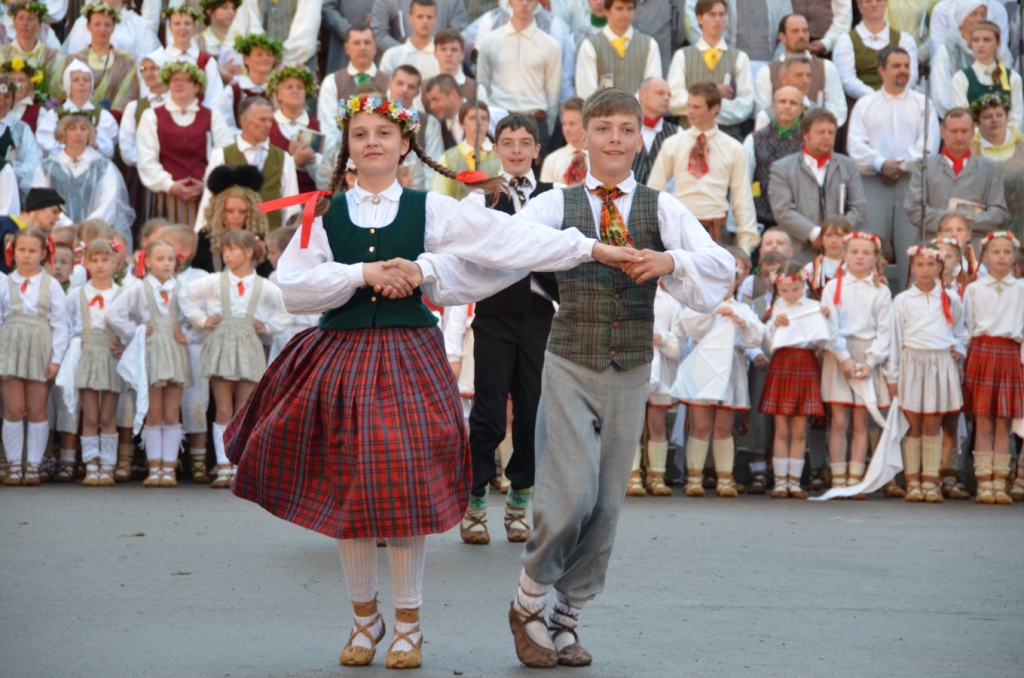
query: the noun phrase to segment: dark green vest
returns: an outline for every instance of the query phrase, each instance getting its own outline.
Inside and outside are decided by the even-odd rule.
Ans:
[[[264,179],[263,185],[259,193],[261,201],[265,202],[282,197],[281,192],[281,182],[283,174],[284,158],[284,151],[271,144],[262,171]],[[236,142],[224,148],[224,161],[226,165],[233,167],[248,164],[248,160],[240,150]],[[271,231],[275,230],[281,226],[281,213],[278,209],[267,214],[268,226]]]
[[[866,47],[859,33],[854,29],[849,32],[849,36],[853,45],[857,78],[866,85],[876,90],[881,89],[882,81],[878,69],[878,58],[881,51]],[[900,31],[890,27],[888,48],[899,46],[900,38]]]
[[[136,127],[138,127],[142,117],[143,113],[151,107],[151,103],[149,97],[142,97],[137,101],[137,105],[135,113],[135,117]]]
[[[560,306],[553,320],[547,348],[554,354],[593,370],[602,371],[613,364],[625,371],[649,363],[653,360],[653,343],[654,299],[658,284],[655,278],[639,285],[623,272],[596,262],[590,262],[556,274],[559,286]],[[638,183],[634,195],[627,226],[636,248],[664,251],[658,223],[658,192]],[[564,191],[564,215],[562,229],[576,227],[586,237],[598,238],[586,188],[582,185]]]
[[[969,104],[975,101],[986,94],[996,94],[1005,95],[1008,101],[1011,94],[1010,90],[1004,90],[1001,85],[998,73],[993,73],[994,84],[990,86],[980,83],[972,67],[966,67],[963,71],[968,81],[968,86],[967,97]],[[1006,69],[1006,65],[1000,64],[1000,68]],[[1008,72],[1007,77],[1011,77]]]
[[[7,156],[10,150],[15,147],[14,141],[11,131],[10,126],[6,126],[3,135],[0,135],[0,171],[7,165]]]
[[[352,223],[349,217],[347,200],[344,193],[333,196],[330,210],[322,218],[335,261],[348,265],[389,260],[398,257],[414,262],[424,251],[426,208],[426,193],[404,188],[395,220],[388,226],[381,228],[361,228]],[[320,319],[320,328],[326,330],[346,330],[376,327],[428,327],[437,324],[437,317],[423,304],[421,291],[417,288],[410,297],[392,300],[377,294],[370,286],[357,290],[351,299],[342,307],[328,310]]]

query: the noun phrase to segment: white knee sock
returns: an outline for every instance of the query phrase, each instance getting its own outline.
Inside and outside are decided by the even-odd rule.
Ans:
[[[100,441],[99,436],[81,436],[82,458],[83,462],[87,463],[92,460],[100,458]]]
[[[12,422],[5,419],[3,423],[2,432],[2,438],[8,463],[17,468],[21,468],[22,459],[24,444],[24,430],[22,421]]]
[[[27,453],[27,459],[28,463],[38,466],[42,461],[44,455],[48,444],[49,434],[49,422],[41,422],[35,423],[31,422],[28,424]]]
[[[178,459],[179,451],[182,439],[182,428],[180,424],[176,426],[163,426],[161,450],[162,448],[162,459],[165,464],[175,464]]]
[[[388,552],[392,575],[394,592],[394,604],[396,609],[419,609],[422,604],[422,585],[425,563],[425,535],[405,538],[387,538]],[[395,631],[411,634],[411,643],[404,641],[395,644],[393,649],[397,651],[411,651],[420,637],[418,623],[406,623],[395,621]]]
[[[789,469],[788,473],[789,477],[794,478],[799,482],[800,477],[801,478],[805,463],[805,459],[789,459]]]
[[[375,601],[377,593],[376,568],[376,543],[373,538],[361,539],[337,540],[339,554],[348,586],[350,599],[353,604],[363,604]],[[352,639],[353,646],[370,649],[374,646],[365,635],[359,634]],[[356,623],[363,625],[370,624],[374,619],[373,615],[364,617],[355,616]],[[383,621],[377,617],[377,624],[369,631],[375,638],[379,631],[379,625]]]
[[[550,616],[550,620],[574,630],[576,629],[584,606],[589,601],[581,599],[572,598],[561,592],[557,592],[556,599]],[[553,640],[556,650],[560,651],[575,642],[574,637],[566,632],[555,636]]]
[[[668,441],[658,442],[647,441],[648,470],[652,472],[664,474],[666,471],[666,465],[668,449]]]
[[[532,579],[524,569],[521,573],[519,586],[514,604],[515,611],[524,616],[534,614],[538,614],[542,616],[547,606],[547,599],[552,589],[552,585],[541,584]],[[532,621],[526,625],[527,633],[534,642],[543,647],[550,649],[555,649],[547,630],[546,625],[541,621]]]
[[[641,448],[638,444],[635,454],[633,463],[631,468],[631,472],[636,472],[640,471],[641,465]]]
[[[148,462],[162,461],[162,426],[144,426],[142,434],[142,438]]]
[[[100,461],[102,466],[112,468],[117,462],[117,456],[119,435],[115,433],[113,434],[100,434]]]
[[[73,449],[61,449],[60,454],[60,459],[62,463],[74,463],[76,459],[76,450],[72,448]]]
[[[221,466],[231,464],[226,454],[224,444],[224,435],[226,430],[226,426],[222,426],[215,423],[213,426],[213,440],[217,464]]]
[[[773,471],[777,483],[780,480],[785,481],[785,480],[789,474],[789,470],[790,460],[787,458],[783,458],[773,457],[772,461]]]

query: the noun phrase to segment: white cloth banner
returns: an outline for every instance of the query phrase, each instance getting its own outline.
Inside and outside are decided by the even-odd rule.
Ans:
[[[820,307],[813,307],[806,311],[788,316],[789,325],[776,328],[771,339],[771,346],[773,351],[790,346],[805,345],[825,345],[830,344],[832,337],[827,319],[821,314]]]
[[[720,315],[711,330],[706,334],[681,364],[677,372],[676,379],[670,391],[672,396],[684,401],[701,400],[719,401],[725,397],[730,384],[734,350],[736,325],[729,319]]]
[[[139,433],[145,420],[149,405],[148,396],[149,386],[145,358],[147,325],[141,323],[136,330],[135,335],[126,347],[118,364],[117,372],[131,387],[136,392],[136,409],[133,424],[133,435]]]
[[[81,337],[74,337],[70,342],[64,356],[54,385],[61,387],[65,408],[68,412],[73,414],[78,411],[79,399],[78,391],[75,387],[75,376],[81,357]]]
[[[649,383],[649,389],[651,393],[656,391],[661,381],[661,362],[662,364],[661,352],[656,346],[653,353]]]
[[[862,482],[854,486],[831,489],[821,496],[809,499],[820,501],[841,497],[849,497],[860,493],[868,494],[879,489],[895,477],[897,473],[903,470],[901,442],[909,428],[909,423],[899,407],[898,398],[894,398],[890,407],[886,424]]]
[[[853,379],[849,380],[852,391],[864,401],[866,407],[875,421],[880,427],[885,428],[887,424],[886,420],[881,414],[878,408],[878,402],[873,383],[869,378],[865,379]]]

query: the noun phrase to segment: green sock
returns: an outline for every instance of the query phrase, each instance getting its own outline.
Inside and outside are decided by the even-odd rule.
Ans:
[[[522,490],[510,490],[507,495],[507,505],[517,508],[524,509],[528,508],[532,501],[533,487]]]
[[[485,488],[485,493],[483,497],[478,497],[471,495],[469,502],[468,509],[471,511],[486,511],[488,504],[487,490]]]

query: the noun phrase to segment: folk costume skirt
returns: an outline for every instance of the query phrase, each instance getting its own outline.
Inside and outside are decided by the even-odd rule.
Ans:
[[[900,357],[898,384],[899,405],[902,410],[920,414],[943,414],[961,411],[963,404],[959,371],[956,363],[948,349],[932,350],[902,349]]]
[[[964,399],[964,411],[971,414],[999,418],[1024,418],[1024,369],[1021,364],[1020,345],[1012,339],[980,336],[971,339],[966,361],[963,393]]]
[[[764,414],[794,416],[824,416],[824,410],[821,394],[821,372],[818,360],[814,351],[807,349],[781,348],[772,355],[766,380],[758,410]]]
[[[822,396],[824,403],[840,405],[856,408],[865,408],[862,398],[853,392],[849,381],[842,373],[838,360],[831,351],[825,353],[822,362]],[[874,366],[870,378],[880,410],[888,408],[891,402],[889,395],[888,386],[880,366]],[[845,342],[854,362],[865,364],[867,352],[873,341],[848,337]]]
[[[447,361],[442,335],[438,327],[414,328],[393,327],[338,331],[313,328],[296,335],[272,364],[250,398],[228,428],[225,439],[228,456],[238,467],[232,489],[235,495],[254,502],[280,518],[334,538],[403,537],[445,532],[458,523],[465,512],[471,487],[471,460],[458,387]]]
[[[125,393],[129,389],[117,372],[119,360],[113,356],[110,349],[112,344],[115,340],[113,333],[108,330],[104,332],[95,332],[83,333],[81,340],[82,345],[80,358],[75,374],[75,387],[79,389],[87,389],[120,393]]]
[[[0,328],[0,377],[46,382],[46,371],[52,359],[52,330],[47,317],[15,312],[7,317]]]

